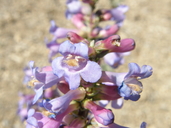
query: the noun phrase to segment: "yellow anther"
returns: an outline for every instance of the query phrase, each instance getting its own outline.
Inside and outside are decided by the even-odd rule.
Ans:
[[[34,83],[39,82],[38,80],[33,78],[32,80],[28,82],[28,86],[30,87],[34,87]]]
[[[64,61],[67,65],[75,67],[75,66],[79,66],[79,64],[77,60],[75,59],[71,59],[67,60],[64,60]]]
[[[136,84],[127,84],[127,86],[128,86],[133,90],[139,93],[143,92],[142,91],[142,87]]]
[[[113,43],[113,45],[118,46],[119,48],[120,44],[119,40],[115,40]]]
[[[43,114],[44,115],[50,118],[55,118],[57,116],[55,114],[48,111],[44,111],[42,112]]]

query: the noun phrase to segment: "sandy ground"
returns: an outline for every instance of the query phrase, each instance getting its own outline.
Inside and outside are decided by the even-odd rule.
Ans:
[[[125,0],[123,3],[129,6],[130,8],[126,15],[127,17],[122,28],[118,34],[123,38],[134,38],[137,44],[135,49],[130,56],[126,57],[126,61],[124,65],[119,68],[119,70],[127,71],[127,65],[131,62],[135,62],[141,65],[147,64],[152,66],[154,70],[153,76],[148,79],[142,81],[144,85],[144,90],[139,101],[135,102],[125,101],[124,107],[120,110],[113,110],[115,114],[115,122],[133,128],[138,128],[140,123],[145,120],[148,124],[148,128],[171,128],[171,86],[171,48],[170,44],[171,36],[170,38],[171,28],[171,0],[161,0],[163,1],[155,0]],[[65,18],[63,14],[65,9],[64,1],[60,0],[43,0],[45,1],[37,0],[36,1],[30,0],[0,0],[0,128],[20,128],[24,127],[21,123],[16,113],[18,97],[18,92],[20,91],[30,93],[31,91],[22,85],[23,72],[22,70],[30,60],[34,60],[37,66],[43,66],[48,65],[47,57],[48,51],[44,44],[44,38],[50,35],[48,32],[50,26],[49,21],[53,18],[59,26],[71,28],[71,24]],[[97,6],[107,8],[109,4],[104,4],[105,0],[101,0],[101,3]]]

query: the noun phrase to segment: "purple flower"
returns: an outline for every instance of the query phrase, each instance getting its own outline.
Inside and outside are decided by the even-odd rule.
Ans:
[[[110,10],[110,12],[112,15],[111,20],[115,20],[116,22],[119,26],[122,26],[123,22],[125,18],[125,17],[124,13],[127,12],[128,8],[129,7],[125,5],[121,5],[116,8]]]
[[[124,80],[123,82],[119,87],[119,92],[121,96],[127,98],[125,99],[130,99],[134,101],[138,100],[140,97],[140,95],[139,95],[142,91],[143,87],[141,82],[138,80],[146,78],[152,75],[152,67],[147,65],[143,65],[141,68],[135,63],[130,63],[129,66],[129,71],[125,77],[124,76]]]
[[[115,52],[113,52],[106,54],[104,57],[104,61],[109,65],[114,68],[117,68],[118,66],[123,64],[124,62],[124,61],[123,57],[130,54],[130,52],[119,53]]]
[[[98,123],[99,122],[101,124],[105,125],[105,126],[110,124],[113,123],[114,119],[114,115],[111,110],[106,109],[96,104],[92,101],[90,100],[85,100],[83,105],[84,107],[85,108],[91,111],[94,116],[94,117]]]
[[[51,26],[49,32],[53,35],[54,35],[53,41],[57,40],[55,39],[63,38],[67,37],[67,33],[70,31],[76,31],[76,30],[61,28],[56,26],[55,21],[52,20],[51,22]]]
[[[34,88],[34,89],[36,93],[35,97],[34,95],[33,103],[34,103],[39,99],[40,99],[43,94],[43,90],[44,90],[51,87],[59,82],[60,79],[57,76],[53,74],[52,68],[49,66],[48,66],[41,68],[35,67],[37,68],[33,68],[34,63],[32,60],[30,63],[30,68],[31,68],[33,73],[33,77],[31,81],[29,82],[29,86]]]
[[[84,43],[80,42],[80,43],[73,44],[69,41],[65,41],[65,42],[61,44],[59,48],[59,52],[64,56],[62,57],[58,57],[52,61],[52,66],[54,74],[58,76],[60,78],[63,76],[69,84],[71,90],[78,88],[80,86],[80,82],[81,78],[85,80],[87,82],[93,83],[99,80],[101,76],[101,67],[95,62],[89,60],[88,57],[88,46]]]
[[[117,85],[119,90],[118,89],[120,96],[121,96],[125,98],[126,100],[131,99],[129,100],[137,101],[140,97],[140,95],[139,95],[142,91],[143,87],[141,82],[138,80],[146,78],[152,75],[152,67],[147,65],[143,65],[141,68],[135,63],[130,63],[129,66],[129,72],[127,73],[117,73],[107,72],[103,72],[102,76],[100,80],[101,83],[108,86],[113,86]]]
[[[47,111],[43,112],[43,114],[39,112],[35,112],[35,110],[34,109],[30,109],[28,113],[27,125],[26,128],[34,128],[32,127],[39,128],[58,128],[61,124],[63,117],[73,111],[77,109],[78,109],[78,105],[79,104],[75,103],[70,105],[69,106],[65,112],[57,116],[53,113],[45,112]]]
[[[45,100],[43,101],[43,105],[45,108],[47,110],[54,113],[59,114],[63,113],[67,109],[69,105],[72,100],[82,100],[85,96],[85,90],[83,88],[79,88],[75,90],[71,90],[64,95],[60,97],[53,99],[49,101]]]

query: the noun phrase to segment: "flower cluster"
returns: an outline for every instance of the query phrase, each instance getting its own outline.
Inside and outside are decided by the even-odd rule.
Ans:
[[[21,118],[22,121],[26,121],[26,127],[29,128],[102,128],[126,128],[123,126],[117,125],[114,121],[115,117],[113,111],[104,107],[111,101],[111,108],[118,109],[122,107],[124,100],[136,101],[140,98],[140,94],[143,89],[143,85],[140,80],[152,76],[152,67],[144,64],[141,68],[137,63],[128,63],[129,71],[127,72],[120,73],[105,71],[101,68],[101,63],[103,60],[112,67],[115,68],[124,63],[123,57],[129,54],[129,52],[135,48],[135,41],[130,38],[123,39],[118,35],[116,33],[122,25],[125,18],[124,13],[128,10],[128,6],[122,5],[112,9],[102,9],[95,11],[95,6],[98,0],[66,0],[67,7],[66,16],[76,27],[76,29],[68,29],[57,27],[54,21],[51,21],[50,33],[54,35],[53,41],[47,42],[47,46],[50,50],[49,58],[50,66],[36,67],[33,61],[30,60],[29,67],[24,70],[26,75],[24,81],[27,85],[35,91],[35,95],[28,95],[20,94],[21,99],[19,102],[18,114]],[[104,28],[100,27],[99,22],[108,21],[109,20],[115,21],[113,25]],[[57,39],[68,37],[68,40],[57,44]],[[139,128],[146,128],[146,124],[144,121]],[[56,54],[62,55],[52,59]]]

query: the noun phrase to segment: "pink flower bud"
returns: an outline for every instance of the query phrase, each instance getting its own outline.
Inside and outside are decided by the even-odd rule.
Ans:
[[[111,110],[106,109],[96,104],[92,101],[90,100],[86,100],[83,105],[84,107],[84,108],[88,109],[93,113],[94,117],[96,120],[97,121],[102,124],[105,125],[105,126],[110,124],[113,123],[114,119],[114,115]]]
[[[68,32],[67,36],[69,40],[73,43],[77,43],[84,42],[88,44],[89,42],[88,41],[77,34],[73,32]]]
[[[104,40],[96,42],[96,43],[94,47],[96,50],[97,51],[108,50],[110,52],[125,52],[133,50],[135,47],[135,41],[132,39],[126,38],[128,39],[124,39],[120,41],[120,36],[118,35],[115,35],[111,36],[108,38]]]

